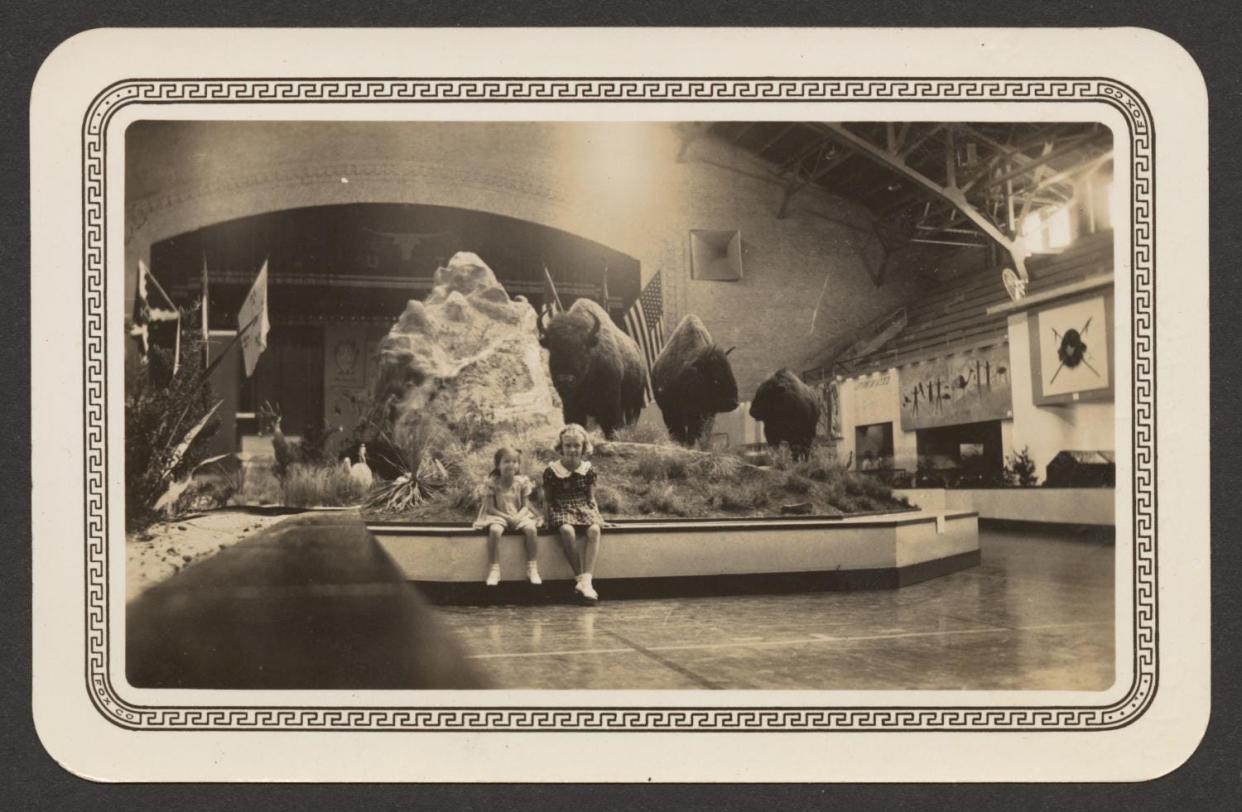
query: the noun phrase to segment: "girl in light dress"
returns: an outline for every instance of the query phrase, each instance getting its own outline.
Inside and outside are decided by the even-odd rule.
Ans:
[[[592,575],[599,546],[601,527],[604,523],[594,496],[596,473],[587,457],[593,450],[585,429],[580,425],[570,423],[561,430],[555,449],[560,455],[560,459],[553,461],[545,470],[543,476],[544,494],[549,526],[557,531],[565,555],[576,576],[575,592],[583,599],[592,603],[598,601],[599,597],[592,584]],[[576,543],[576,531],[579,527],[584,531],[585,540],[580,555]]]
[[[499,549],[500,537],[507,531],[518,531],[523,534],[527,559],[527,577],[531,584],[538,585],[542,583],[536,561],[536,537],[538,517],[529,505],[532,484],[528,478],[519,474],[522,453],[509,447],[501,447],[494,453],[494,467],[481,487],[481,501],[479,514],[473,526],[487,531],[489,567],[485,583],[489,586],[495,586],[500,582]]]

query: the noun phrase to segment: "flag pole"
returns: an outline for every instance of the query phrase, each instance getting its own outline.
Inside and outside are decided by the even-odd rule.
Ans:
[[[172,375],[175,376],[179,370],[180,350],[181,310],[163,288],[150,270],[146,268],[146,278],[160,294],[175,315],[175,328],[176,332]]]
[[[552,292],[558,311],[563,311],[564,309],[560,298],[545,261],[543,265],[545,280]]]
[[[236,333],[225,346],[214,362],[206,366],[202,374],[202,379],[205,380],[233,346],[249,328],[255,324],[262,315],[262,312],[255,315],[246,325],[236,332]]]
[[[203,349],[203,368],[205,369],[209,366],[210,360],[209,331],[209,307],[208,298],[209,294],[208,281],[208,269],[206,256],[204,248],[202,256],[200,317],[201,321],[201,334]]]

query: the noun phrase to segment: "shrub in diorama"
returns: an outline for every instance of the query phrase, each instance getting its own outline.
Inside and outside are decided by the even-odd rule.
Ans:
[[[1029,452],[1029,447],[1025,447],[1020,451],[1016,452],[1012,457],[1006,457],[1006,463],[1005,474],[1010,484],[1018,486],[1028,487],[1036,484],[1038,479],[1036,472],[1036,465]]]
[[[398,513],[423,504],[435,497],[445,495],[453,487],[458,489],[471,487],[465,452],[448,428],[436,418],[425,415],[412,415],[400,421],[394,429],[391,445],[396,453],[401,472],[393,481],[382,485],[367,502],[369,506],[388,513]],[[458,491],[452,500],[459,505],[468,500]]]
[[[192,325],[187,325],[180,337],[179,356],[174,356],[176,350],[152,345],[144,359],[132,358],[126,363],[125,388],[125,475],[126,523],[131,530],[147,525],[166,509],[175,513],[181,495],[189,485],[191,474],[208,459],[208,441],[218,428],[218,421],[214,416],[219,404],[207,380],[210,370],[203,367],[201,341]]]

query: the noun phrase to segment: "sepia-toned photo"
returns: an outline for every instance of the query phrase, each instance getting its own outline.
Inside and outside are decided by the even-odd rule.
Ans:
[[[1194,748],[1208,715],[1205,105],[1193,64],[1169,42],[1138,31],[643,31],[541,31],[107,31],[86,34],[51,56],[32,92],[32,209],[34,717],[46,750],[76,773],[98,780],[532,781],[1139,780],[1173,770]]]
[[[1113,133],[1099,122],[837,121],[702,122],[325,122],[135,121],[125,132],[129,321],[125,390],[127,679],[150,688],[957,689],[1104,690],[1114,683],[1114,218]]]

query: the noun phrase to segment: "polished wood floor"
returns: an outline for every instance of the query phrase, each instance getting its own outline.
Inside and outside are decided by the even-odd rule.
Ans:
[[[489,684],[494,688],[589,689],[944,689],[1105,690],[1114,680],[1114,546],[1067,532],[981,528],[982,566],[900,590],[718,598],[607,601],[607,581],[596,584],[604,600],[596,608],[569,605],[441,607],[436,614]]]

